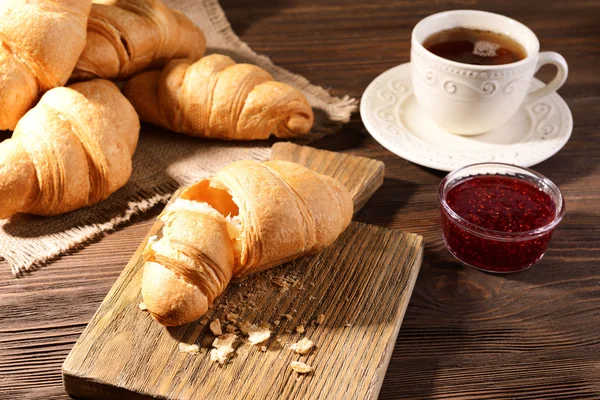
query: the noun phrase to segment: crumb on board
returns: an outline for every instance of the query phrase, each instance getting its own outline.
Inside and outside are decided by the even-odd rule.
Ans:
[[[234,334],[225,334],[215,338],[212,344],[213,348],[210,353],[210,360],[214,362],[218,362],[223,365],[227,360],[229,356],[234,351],[233,346],[238,337]]]
[[[290,314],[283,314],[280,316],[288,320],[289,321],[291,321],[293,318],[294,317]]]
[[[325,316],[324,314],[320,314],[319,316],[318,314],[317,320],[317,324],[321,325],[322,324],[325,322]]]
[[[303,355],[307,354],[314,346],[314,343],[305,337],[297,342],[291,345],[290,349],[294,351],[295,353]]]
[[[263,345],[263,346],[260,347],[260,351],[262,352],[266,352],[267,351],[267,347]]]
[[[225,329],[228,333],[236,333],[238,332],[238,328],[234,325],[232,324],[230,324],[226,326]]]
[[[146,311],[148,310],[144,302],[140,302],[138,306],[141,311]]]
[[[296,325],[295,331],[298,333],[303,333],[305,332],[305,328],[304,325],[298,325],[297,327]]]
[[[289,284],[281,278],[277,278],[272,281],[275,285],[283,289],[284,290],[288,290],[289,288]]]
[[[312,367],[304,363],[297,361],[291,361],[290,366],[293,370],[299,374],[307,374],[313,371]]]
[[[200,324],[204,326],[208,324],[210,321],[211,320],[207,317],[204,317],[204,318],[200,320]]]
[[[213,334],[213,335],[217,336],[221,336],[223,334],[221,326],[220,320],[217,318],[210,323],[209,328]]]
[[[248,339],[249,343],[255,345],[263,342],[268,339],[271,335],[271,330],[267,327],[260,327],[246,321],[238,325],[240,329],[244,334],[248,335]]]
[[[227,313],[226,316],[227,321],[229,321],[233,323],[237,323],[238,318],[239,320],[239,315],[238,315],[234,313]]]
[[[195,344],[189,344],[181,342],[178,345],[179,350],[181,353],[194,354],[198,354],[200,351],[199,346]]]
[[[353,325],[349,322],[346,322],[345,325],[345,327],[350,327]]]
[[[275,326],[279,326],[280,324],[280,320],[276,320],[273,322]]]
[[[309,300],[311,301],[317,298],[314,296],[309,296]]]

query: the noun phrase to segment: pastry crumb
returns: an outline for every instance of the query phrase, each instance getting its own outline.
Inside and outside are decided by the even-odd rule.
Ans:
[[[225,334],[215,338],[212,344],[213,348],[210,353],[210,357],[211,361],[216,362],[220,364],[224,364],[227,360],[230,354],[234,352],[233,345],[238,337],[234,334]]]
[[[350,327],[353,325],[349,322],[346,322],[345,325],[345,327]]]
[[[316,323],[320,325],[324,323],[325,321],[325,315],[323,314],[319,314],[321,315],[318,315]]]
[[[209,328],[213,334],[213,335],[217,336],[221,336],[223,334],[221,326],[220,320],[217,318],[210,323]]]
[[[267,347],[263,345],[263,346],[260,347],[260,351],[262,352],[266,352],[267,351]]]
[[[291,321],[293,318],[291,314],[282,314],[281,316],[289,321]]]
[[[311,301],[317,298],[314,296],[309,296],[309,300],[311,300]]]
[[[294,351],[295,353],[303,355],[307,354],[314,346],[314,343],[305,337],[297,342],[291,345],[290,349]]]
[[[276,320],[273,322],[275,326],[279,326],[280,325],[280,321],[278,320]]]
[[[300,374],[307,374],[312,372],[313,368],[310,366],[304,363],[297,361],[293,361],[290,363],[290,367],[296,372]]]
[[[239,317],[239,315],[232,313],[227,313],[226,315],[226,319],[231,322],[236,323]]]
[[[200,324],[204,326],[208,324],[210,322],[209,318],[205,317],[204,318],[200,320]]]
[[[140,302],[138,306],[141,311],[146,311],[148,310],[144,302]]]
[[[296,325],[295,331],[298,333],[303,333],[305,332],[305,328],[304,325],[298,325],[297,327]]]
[[[199,346],[195,344],[189,344],[181,342],[178,345],[179,350],[181,353],[194,354],[198,354],[200,351]]]
[[[238,332],[238,328],[234,325],[232,324],[230,324],[226,326],[225,329],[228,333],[236,333]]]
[[[261,343],[267,340],[271,335],[271,330],[267,327],[260,327],[246,321],[238,325],[240,329],[244,334],[248,335],[248,343],[255,345]]]
[[[277,286],[283,289],[283,290],[287,290],[289,289],[289,285],[287,282],[280,278],[276,279],[275,278],[272,282]]]

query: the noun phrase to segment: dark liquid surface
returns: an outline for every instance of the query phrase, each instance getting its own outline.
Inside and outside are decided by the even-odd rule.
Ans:
[[[459,27],[438,32],[430,36],[424,41],[423,46],[432,53],[449,60],[467,64],[478,65],[498,65],[507,64],[519,61],[525,58],[527,54],[524,48],[518,43],[507,36],[493,32]]]

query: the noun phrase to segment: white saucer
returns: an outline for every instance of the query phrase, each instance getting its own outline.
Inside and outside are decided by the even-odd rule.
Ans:
[[[541,162],[552,156],[564,146],[571,135],[573,125],[571,111],[565,102],[558,94],[554,93],[536,102],[523,107],[503,126],[485,134],[470,137],[455,135],[444,130],[424,114],[417,102],[412,91],[410,72],[410,63],[405,63],[389,70],[377,77],[367,88],[362,96],[360,110],[362,120],[369,133],[384,147],[401,157],[420,165],[440,170],[449,171],[473,163],[494,161],[529,167]],[[544,83],[534,78],[531,90],[541,87]]]

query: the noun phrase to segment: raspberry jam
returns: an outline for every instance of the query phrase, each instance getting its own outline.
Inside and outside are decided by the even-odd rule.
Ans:
[[[442,230],[446,246],[455,257],[465,264],[480,269],[493,272],[511,272],[523,270],[538,262],[546,251],[555,227],[562,217],[564,210],[564,203],[557,188],[547,179],[531,171],[522,169],[530,174],[510,173],[464,174],[450,175],[443,181],[440,190],[442,206]],[[483,166],[487,164],[477,164],[464,169]],[[509,169],[521,169],[513,166],[505,166]],[[489,164],[496,166],[502,164]]]

